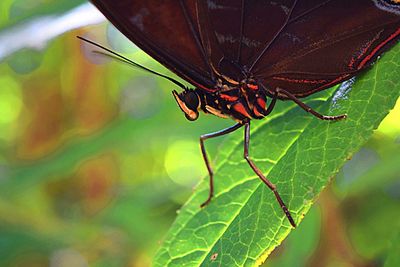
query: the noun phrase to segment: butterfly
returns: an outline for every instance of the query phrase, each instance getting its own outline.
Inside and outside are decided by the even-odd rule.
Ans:
[[[179,92],[173,89],[172,93],[178,105],[188,120],[195,121],[201,112],[212,114],[219,117],[233,119],[237,124],[220,131],[200,136],[201,151],[209,174],[209,195],[202,207],[210,202],[214,194],[214,175],[205,147],[205,140],[228,134],[244,126],[244,157],[253,171],[271,189],[293,228],[296,224],[275,185],[267,179],[249,156],[250,130],[250,121],[262,119],[272,112],[277,100],[292,100],[306,111],[320,119],[336,121],[346,118],[346,114],[331,116],[321,114],[305,104],[300,99],[349,79],[366,69],[385,51],[398,42],[400,35],[400,0],[273,0],[141,0],[92,0],[93,4],[128,38],[148,54],[194,87],[188,88],[178,81],[149,69],[119,55],[117,57],[136,66],[168,79],[183,90]]]

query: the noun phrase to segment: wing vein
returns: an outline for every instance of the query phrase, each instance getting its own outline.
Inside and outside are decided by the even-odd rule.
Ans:
[[[250,67],[249,70],[250,73],[254,67],[263,56],[269,48],[275,41],[277,38],[288,24],[290,18],[293,11],[295,7],[298,2],[298,0],[296,0],[293,4],[287,17],[285,22],[277,32],[271,40],[265,47],[259,55],[254,61]]]
[[[318,9],[323,6],[329,3],[330,2],[332,2],[332,0],[328,0],[324,2],[323,2],[312,8],[308,10],[307,10],[300,14],[296,17],[293,18],[289,20],[288,25],[299,19],[304,16],[315,11],[317,9]]]
[[[257,58],[253,63],[250,68],[251,71],[253,68],[257,63],[264,55],[272,44],[278,37],[286,27],[292,23],[308,14],[309,14],[322,7],[331,2],[333,1],[331,0],[326,0],[326,1],[319,4],[311,8],[296,16],[297,17],[290,18],[293,11],[298,1],[295,2],[292,7],[287,19],[283,25],[276,34],[271,41],[270,41]]]
[[[337,43],[342,42],[355,37],[361,35],[374,29],[383,28],[381,27],[391,25],[394,23],[385,23],[381,25],[380,24],[375,27],[362,30],[358,29],[354,29],[350,32],[344,32],[340,35],[336,35],[331,37],[330,39],[326,39],[324,42],[319,44],[316,48],[312,49],[311,45],[303,48],[303,51],[307,51],[307,53],[300,53],[296,55],[290,55],[284,64],[298,60],[298,59],[316,51],[327,47],[332,46]],[[281,64],[284,62],[282,61],[271,65],[266,68],[259,70],[265,73],[268,69],[273,69],[277,64]],[[358,71],[356,68],[354,71],[342,72],[348,74],[352,74],[352,73],[356,74]],[[271,74],[265,77],[271,77],[280,74],[284,73],[276,73],[272,72]],[[296,72],[290,72],[292,74]],[[328,74],[333,75],[334,73]]]
[[[184,1],[182,0],[180,0],[181,5],[184,16],[187,23],[191,31],[196,44],[202,55],[203,59],[205,63],[208,67],[209,69],[209,73],[213,73],[211,66],[210,61],[206,54],[201,37],[201,36],[198,31],[196,31],[194,24],[188,13],[187,7]]]

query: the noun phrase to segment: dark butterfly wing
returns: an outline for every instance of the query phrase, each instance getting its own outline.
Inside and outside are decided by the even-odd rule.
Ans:
[[[298,97],[303,97],[348,79],[367,67],[376,59],[378,55],[397,41],[400,35],[400,5],[388,0],[332,0],[328,1],[312,0],[285,0],[277,1],[239,0],[206,0],[201,3],[200,32],[203,40],[207,42],[205,47],[209,47],[211,63],[220,72],[235,79],[243,72],[251,73],[264,84],[271,94],[275,88],[283,88]]]
[[[144,1],[122,0],[118,1],[106,0],[94,0],[92,1],[120,31],[150,55],[186,80],[199,87],[209,91],[215,86],[213,68],[219,73],[234,79],[239,80],[250,73],[260,80],[272,94],[275,88],[283,88],[298,97],[302,97],[331,86],[349,78],[370,65],[380,53],[395,43],[400,37],[400,5],[391,0],[279,0],[271,1],[249,0],[166,0],[162,1],[150,0]]]
[[[395,43],[400,38],[400,5],[393,5],[391,10],[383,10],[382,6],[378,6],[378,1],[356,0],[349,1],[343,0],[329,2],[311,12],[305,13],[295,10],[293,17],[284,30],[259,60],[254,62],[253,72],[264,79],[267,87],[272,88],[282,87],[299,97],[307,96],[315,92],[331,86],[349,78],[372,64],[378,55]],[[291,46],[282,53],[282,47],[286,46]]]
[[[156,0],[137,1],[131,0],[91,0],[95,5],[121,32],[142,49],[151,56],[184,79],[195,85],[207,90],[214,87],[213,76],[206,58],[204,50],[198,36],[197,17],[196,5],[195,1],[171,0],[162,1]]]
[[[199,0],[198,4],[201,15],[199,19],[200,27],[200,33],[204,42],[210,53],[209,57],[212,64],[218,72],[236,80],[243,78],[242,72],[248,69],[249,65],[253,58],[261,54],[266,45],[271,42],[280,31],[285,24],[296,0],[267,1],[253,0],[211,0],[203,1]]]

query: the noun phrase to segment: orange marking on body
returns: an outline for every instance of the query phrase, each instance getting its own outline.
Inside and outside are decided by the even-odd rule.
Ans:
[[[228,116],[222,113],[222,111],[216,109],[210,106],[206,105],[206,110],[212,114],[219,117],[224,118],[228,118]]]
[[[239,103],[234,104],[232,107],[234,110],[243,115],[246,117],[251,118],[251,117],[245,108],[243,104],[239,102]]]
[[[266,103],[264,99],[260,97],[258,97],[256,101],[257,101],[258,106],[261,107],[262,110],[265,110],[266,108]]]
[[[227,101],[232,102],[236,101],[237,99],[238,101],[238,97],[236,96],[232,96],[224,94],[220,94],[220,98]]]
[[[258,85],[251,84],[247,84],[247,87],[250,89],[255,91],[259,89],[258,86]]]
[[[259,112],[256,106],[254,106],[253,109],[254,114],[258,117],[264,117],[264,115]]]

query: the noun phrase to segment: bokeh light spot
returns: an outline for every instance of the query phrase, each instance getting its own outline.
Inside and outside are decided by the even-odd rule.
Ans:
[[[17,118],[20,113],[22,106],[22,102],[20,88],[17,82],[9,77],[5,76],[1,77],[0,75],[0,89],[1,87],[0,94],[0,124],[7,124],[13,122]]]
[[[381,123],[378,129],[378,131],[379,131],[385,134],[396,137],[396,136],[400,135],[400,126],[399,122],[400,114],[400,99],[398,99],[396,104],[394,108],[386,117]]]
[[[206,175],[206,168],[204,165],[201,155],[198,142],[184,140],[182,141],[177,141],[170,145],[167,151],[165,159],[165,167],[168,174],[171,179],[176,183],[185,186],[189,187],[193,187],[202,177]]]

